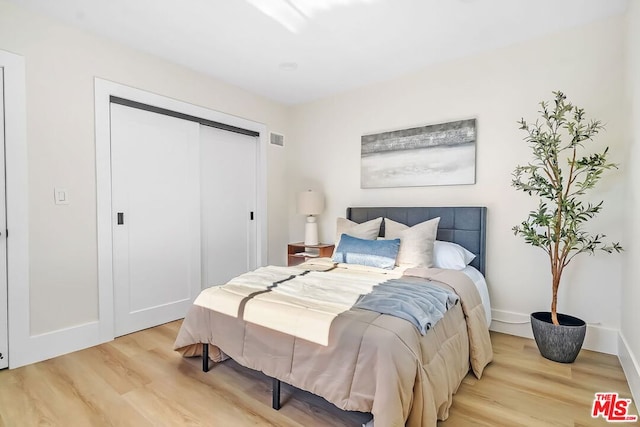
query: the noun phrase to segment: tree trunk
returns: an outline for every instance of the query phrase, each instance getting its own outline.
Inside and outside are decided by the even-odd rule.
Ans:
[[[552,294],[551,315],[552,321],[554,325],[559,325],[557,313],[557,295],[560,281],[561,271],[560,269],[555,269],[552,279]]]

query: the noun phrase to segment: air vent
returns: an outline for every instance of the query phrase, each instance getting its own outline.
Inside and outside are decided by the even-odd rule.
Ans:
[[[284,135],[279,134],[272,132],[270,134],[270,143],[274,145],[276,145],[282,147],[284,146]]]

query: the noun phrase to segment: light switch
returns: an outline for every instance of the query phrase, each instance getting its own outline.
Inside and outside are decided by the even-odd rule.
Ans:
[[[68,205],[69,203],[69,194],[67,189],[65,188],[55,187],[54,190],[54,194],[55,204],[60,205]]]

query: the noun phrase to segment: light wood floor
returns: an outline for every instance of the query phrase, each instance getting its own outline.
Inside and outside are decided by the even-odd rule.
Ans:
[[[279,412],[271,409],[270,380],[261,374],[244,368],[231,361],[216,365],[207,374],[201,371],[199,358],[185,360],[171,349],[180,324],[178,321],[122,337],[102,345],[17,369],[0,371],[0,426],[223,426],[358,426],[369,418],[367,414],[343,412],[320,398],[283,384],[282,394],[283,406]],[[558,364],[542,358],[531,340],[496,333],[492,333],[495,357],[480,381],[469,375],[456,393],[448,421],[439,423],[440,427],[489,426],[595,426],[608,425],[603,419],[592,420],[590,412],[595,392],[614,391],[629,399],[631,395],[616,357],[583,350],[575,363],[570,365]],[[635,406],[631,412],[637,414]]]

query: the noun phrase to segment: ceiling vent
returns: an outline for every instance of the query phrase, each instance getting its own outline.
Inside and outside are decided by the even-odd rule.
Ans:
[[[276,145],[282,147],[284,146],[284,135],[279,134],[272,132],[270,134],[270,142],[272,145]]]

